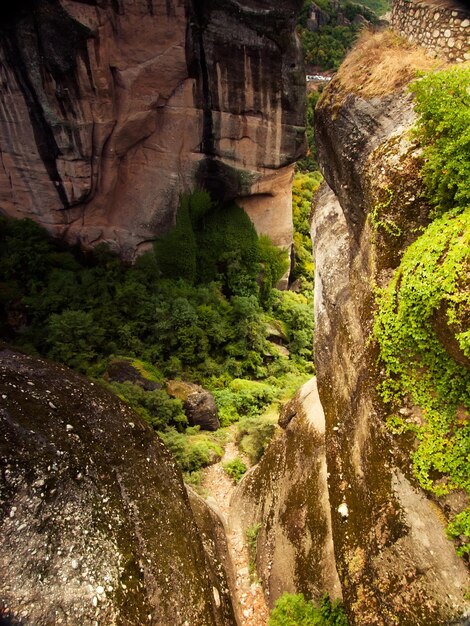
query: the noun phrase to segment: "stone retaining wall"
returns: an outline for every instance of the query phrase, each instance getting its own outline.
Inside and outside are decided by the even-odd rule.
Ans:
[[[424,1],[414,0],[394,0],[392,12],[391,25],[393,30],[413,42],[425,47],[436,55],[443,56],[452,62],[462,62],[470,59],[470,10],[455,7],[451,8],[431,4]]]

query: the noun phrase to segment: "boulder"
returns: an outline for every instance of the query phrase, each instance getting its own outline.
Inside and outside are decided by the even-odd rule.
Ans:
[[[385,424],[391,409],[382,402],[377,387],[385,374],[378,366],[378,348],[372,337],[377,287],[386,287],[405,250],[429,222],[429,206],[421,177],[422,153],[410,132],[416,119],[410,94],[406,87],[407,77],[415,77],[418,55],[406,62],[406,50],[395,52],[395,58],[404,64],[393,73],[387,70],[391,52],[387,42],[388,33],[373,38],[376,82],[356,83],[354,74],[371,61],[364,46],[351,53],[323,94],[315,113],[315,136],[325,181],[314,202],[312,233],[315,262],[315,363],[319,392],[326,419],[326,448],[334,546],[345,606],[351,622],[359,626],[384,626],[394,622],[419,626],[457,623],[468,606],[464,593],[469,581],[465,565],[446,536],[446,503],[434,497],[431,501],[419,487],[411,469],[412,445],[393,439]],[[423,54],[422,63],[430,62]]]
[[[140,362],[133,361],[133,359],[119,358],[112,359],[107,368],[104,376],[108,381],[122,383],[129,382],[140,387],[146,391],[153,391],[157,389],[161,389],[163,385],[153,380],[151,375],[145,370],[145,366],[139,367]]]
[[[179,471],[163,444],[150,428],[122,402],[98,385],[64,367],[0,347],[0,453],[3,467],[0,476],[1,507],[0,512],[0,617],[8,623],[40,626],[90,624],[105,626],[167,625],[228,626],[235,623],[228,589],[206,556]]]
[[[333,548],[325,450],[324,425],[324,415],[317,391],[316,380],[312,379],[304,385],[284,409],[282,423],[284,430],[272,440],[260,462],[241,479],[232,498],[229,523],[231,527],[241,527],[244,531],[258,524],[260,529],[257,536],[256,569],[261,580],[268,605],[272,607],[277,599],[285,592],[302,593],[307,597],[319,600],[327,591],[333,599],[341,597],[341,589],[336,568]]]
[[[172,397],[182,400],[185,413],[191,426],[200,426],[201,430],[214,431],[220,427],[218,416],[218,411],[214,397],[211,393],[199,385],[187,382],[171,380],[167,382],[167,393]]]

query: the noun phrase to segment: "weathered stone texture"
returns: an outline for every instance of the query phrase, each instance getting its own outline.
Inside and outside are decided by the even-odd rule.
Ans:
[[[392,12],[391,25],[395,31],[412,42],[425,47],[434,55],[442,56],[452,62],[462,62],[470,60],[470,9],[465,7],[463,2],[455,3],[455,6],[449,6],[453,3],[435,3],[424,0],[394,0]]]
[[[307,382],[283,410],[281,422],[285,430],[272,441],[259,464],[242,479],[232,499],[230,525],[240,525],[244,529],[260,524],[257,542],[256,569],[261,579],[268,604],[272,607],[277,599],[283,592],[304,593],[307,598],[320,599],[326,591],[333,597],[340,597],[341,591],[335,566],[328,495],[324,432],[324,416],[317,392],[316,379]]]
[[[153,431],[135,414],[114,396],[66,368],[1,348],[0,353],[0,494],[0,621],[15,624],[33,624],[37,626],[91,624],[106,626],[228,625],[236,624],[224,563],[205,553],[180,475],[175,463]]]
[[[279,245],[289,245],[292,237],[289,166],[303,151],[303,72],[300,66],[300,53],[293,34],[298,0],[267,5],[261,1],[240,4],[228,0],[222,3],[175,0],[122,0],[118,3],[49,0],[33,4],[28,10],[12,9],[3,17],[0,33],[0,211],[15,217],[30,216],[45,225],[52,233],[88,246],[104,240],[127,257],[172,226],[180,193],[202,183],[221,198],[238,198],[247,204],[264,233],[279,220],[283,226],[274,238]]]
[[[422,156],[418,146],[410,141],[409,131],[415,120],[410,96],[406,90],[388,96],[365,99],[344,90],[337,77],[327,88],[316,110],[315,133],[323,172],[329,187],[325,184],[315,202],[312,231],[315,260],[315,360],[319,392],[326,419],[326,450],[335,555],[345,603],[352,624],[368,626],[398,623],[404,626],[446,625],[462,615],[467,604],[464,596],[468,581],[468,572],[445,535],[445,519],[439,508],[424,497],[416,486],[410,467],[409,451],[396,449],[384,426],[387,413],[375,390],[381,377],[377,367],[377,348],[372,340],[374,288],[387,284],[405,249],[429,221],[429,212],[419,174]],[[380,220],[388,220],[396,227],[392,233],[380,226]],[[338,512],[344,503],[347,507],[347,519]]]

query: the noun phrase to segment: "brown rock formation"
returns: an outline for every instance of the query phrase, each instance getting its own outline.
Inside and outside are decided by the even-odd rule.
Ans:
[[[327,181],[316,200],[313,225],[315,260],[315,357],[319,391],[326,417],[326,448],[335,555],[350,623],[365,626],[399,624],[406,626],[444,625],[458,622],[466,607],[465,590],[468,585],[468,572],[445,534],[445,518],[440,509],[419,490],[410,470],[409,450],[398,449],[385,429],[386,409],[380,401],[376,389],[380,376],[372,333],[375,287],[386,285],[404,250],[417,237],[421,227],[428,223],[429,208],[425,200],[419,172],[421,165],[420,151],[410,140],[409,131],[415,119],[411,99],[406,89],[384,94],[362,96],[343,83],[344,73],[331,82],[317,108],[315,132],[324,175]],[[340,514],[343,503],[347,506],[348,518]]]
[[[229,592],[230,573],[215,553],[206,554],[200,536],[206,529],[197,529],[179,471],[160,440],[142,420],[114,396],[66,368],[2,348],[0,352],[0,492],[0,622],[11,624],[33,624],[37,626],[91,624],[106,626],[168,625],[231,626],[236,623]]]
[[[242,479],[231,501],[230,526],[240,525],[245,529],[259,523],[260,528],[257,538],[256,567],[262,582],[268,604],[272,607],[278,597],[286,591],[293,593],[304,593],[306,597],[320,599],[326,591],[333,597],[341,596],[341,592],[334,558],[328,495],[324,431],[325,421],[317,390],[316,379],[307,382],[285,408],[281,417],[282,425],[285,430],[271,442],[259,464]]]
[[[239,198],[262,232],[272,232],[276,243],[289,246],[291,238],[290,195],[291,164],[303,151],[303,73],[293,31],[296,12],[301,0],[268,3],[262,0],[239,3],[234,0],[223,2],[180,0],[46,0],[39,2],[31,1],[23,11],[8,3],[2,8],[0,38],[0,211],[15,217],[30,216],[58,235],[87,246],[104,240],[129,257],[143,244],[168,230],[173,223],[180,193],[202,183],[220,198]]]

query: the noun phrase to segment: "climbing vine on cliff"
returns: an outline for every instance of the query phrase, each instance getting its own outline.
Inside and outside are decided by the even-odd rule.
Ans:
[[[436,217],[421,236],[407,249],[388,287],[380,292],[374,330],[379,343],[385,378],[380,389],[384,400],[395,405],[405,402],[414,408],[388,420],[391,428],[395,433],[414,432],[418,443],[412,459],[415,473],[421,485],[439,497],[459,488],[470,494],[470,197],[468,185],[470,177],[470,68],[453,68],[424,77],[413,85],[418,115],[416,134],[423,146],[425,161],[423,177]],[[470,508],[458,513],[449,525],[448,534],[458,540],[458,552],[462,555],[470,552]]]
[[[428,195],[438,214],[455,207],[465,210],[470,204],[470,67],[455,66],[449,69],[433,73],[425,76],[411,85],[411,90],[415,95],[415,109],[418,115],[418,123],[415,134],[423,147],[423,154],[425,162],[422,172],[423,178],[428,190]]]

